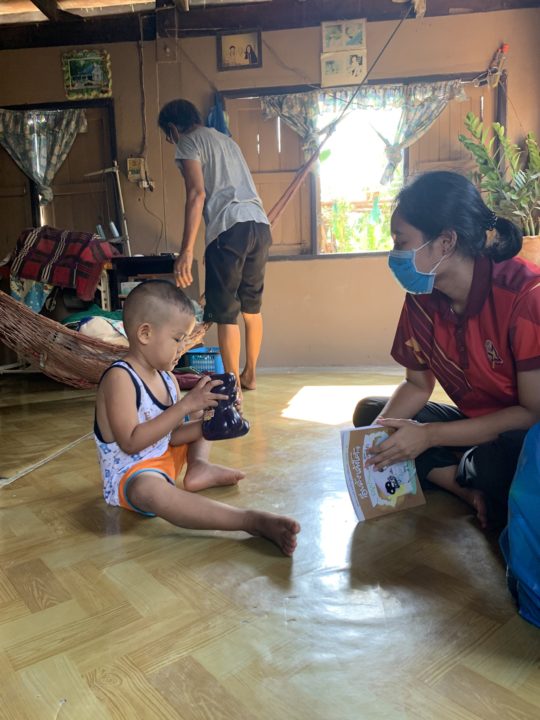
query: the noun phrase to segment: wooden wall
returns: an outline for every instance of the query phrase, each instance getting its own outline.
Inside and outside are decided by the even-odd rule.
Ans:
[[[403,295],[387,270],[386,257],[328,258],[269,263],[264,306],[266,334],[261,360],[262,366],[389,364],[388,354]],[[149,169],[156,188],[152,194],[122,180],[134,252],[144,252],[156,246],[161,224],[153,215],[163,219],[164,228],[159,250],[176,250],[181,236],[184,197],[182,181],[173,161],[173,151],[160,136],[155,122],[160,105],[176,97],[186,96],[205,110],[209,107],[214,86],[222,90],[317,83],[319,78],[320,29],[316,28],[263,32],[263,68],[224,72],[216,71],[215,38],[209,37],[158,40],[144,45],[145,98]],[[378,64],[372,79],[467,73],[485,69],[496,47],[503,41],[511,45],[508,63],[510,99],[508,125],[511,136],[518,140],[527,130],[540,131],[540,90],[535,82],[540,9],[533,9],[432,18],[406,21]],[[64,100],[60,59],[63,48],[0,51],[0,106]],[[140,149],[142,123],[138,52],[134,42],[106,45],[111,55],[119,161],[124,171],[126,158]],[[379,22],[368,25],[368,65],[374,60],[397,23]],[[202,241],[198,246],[198,257],[202,256]],[[209,341],[215,343],[215,336],[210,332]]]

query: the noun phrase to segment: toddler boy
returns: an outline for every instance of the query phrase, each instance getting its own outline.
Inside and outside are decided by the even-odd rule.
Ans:
[[[218,400],[228,398],[211,392],[220,382],[205,375],[192,390],[181,398],[177,381],[171,372],[182,353],[184,340],[193,330],[195,321],[192,304],[180,289],[165,280],[152,280],[137,286],[129,295],[124,305],[124,326],[129,342],[129,353],[105,371],[98,388],[96,402],[95,436],[103,479],[105,501],[148,516],[158,516],[184,528],[241,531],[267,538],[276,544],[285,555],[293,555],[300,526],[294,519],[265,512],[236,508],[193,493],[210,487],[235,484],[245,476],[243,472],[208,462],[210,443],[202,437],[202,410],[217,405]],[[185,463],[187,467],[182,490],[174,484]],[[186,422],[185,417],[196,418]]]

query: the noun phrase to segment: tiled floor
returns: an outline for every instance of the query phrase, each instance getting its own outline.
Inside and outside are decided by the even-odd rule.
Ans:
[[[245,413],[253,426],[246,438],[214,445],[215,461],[244,468],[248,475],[239,487],[207,491],[210,496],[240,506],[253,506],[295,515],[302,525],[297,552],[291,561],[266,541],[238,534],[183,531],[158,519],[148,520],[103,504],[93,440],[87,440],[0,490],[0,668],[2,683],[0,718],[11,720],[176,720],[276,720],[283,717],[300,720],[418,720],[532,720],[540,717],[540,632],[517,617],[505,587],[504,569],[492,538],[483,535],[466,505],[441,492],[429,492],[425,506],[376,521],[357,524],[344,484],[338,429],[347,423],[357,398],[382,393],[400,381],[396,374],[330,371],[261,374],[257,391],[245,395]],[[6,477],[91,430],[92,393],[64,389],[40,378],[1,378],[2,475]]]

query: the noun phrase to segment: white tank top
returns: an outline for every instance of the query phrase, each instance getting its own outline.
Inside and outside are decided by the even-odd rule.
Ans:
[[[118,486],[121,479],[126,472],[137,463],[143,460],[160,457],[168,450],[171,433],[139,452],[132,455],[125,453],[116,442],[105,442],[102,436],[96,420],[94,420],[94,437],[97,447],[100,466],[103,482],[103,493],[106,502],[111,505],[119,505],[118,492]],[[107,369],[101,379],[112,368],[122,368],[128,372],[135,387],[138,419],[141,424],[159,416],[170,405],[165,405],[158,401],[147,386],[128,363],[124,361],[117,361]],[[175,383],[167,372],[159,372],[162,378],[171,400],[171,405],[177,401],[177,393]]]

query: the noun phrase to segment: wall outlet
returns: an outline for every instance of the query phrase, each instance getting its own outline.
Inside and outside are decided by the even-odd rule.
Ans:
[[[127,160],[127,176],[129,181],[132,182],[137,183],[140,188],[152,190],[154,189],[154,182],[149,178],[144,157],[129,157]]]
[[[137,183],[141,182],[146,179],[146,175],[145,162],[144,158],[140,157],[128,157],[127,162],[127,177],[129,181]]]
[[[142,180],[138,183],[139,187],[153,191],[155,186],[154,181],[149,178],[146,177],[146,178]]]

